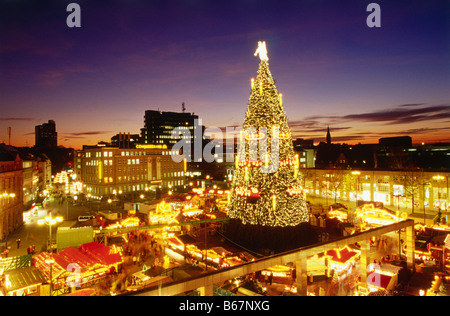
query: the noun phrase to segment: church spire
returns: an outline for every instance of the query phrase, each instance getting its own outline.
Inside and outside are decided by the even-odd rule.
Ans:
[[[327,132],[326,139],[327,145],[330,145],[331,143],[331,136],[329,126],[327,128]]]

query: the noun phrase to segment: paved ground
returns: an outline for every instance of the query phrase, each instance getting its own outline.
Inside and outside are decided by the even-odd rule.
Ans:
[[[67,218],[71,221],[77,219],[79,215],[90,214],[89,208],[85,206],[75,206],[65,201],[61,203],[59,200],[50,200],[44,207],[40,207],[37,213],[28,217],[24,222],[24,224],[8,236],[7,241],[7,245],[9,252],[8,256],[18,256],[27,254],[27,247],[34,245],[37,253],[46,249],[47,242],[49,238],[49,226],[45,225],[38,225],[38,220],[47,216],[50,211],[53,216],[63,216],[64,220],[67,220]],[[56,231],[59,224],[52,227],[52,239],[56,239]],[[6,245],[5,240],[0,243],[0,251],[3,252]],[[20,240],[19,247],[17,245],[17,240]]]

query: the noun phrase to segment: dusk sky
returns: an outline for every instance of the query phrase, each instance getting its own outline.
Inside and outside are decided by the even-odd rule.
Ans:
[[[450,142],[450,0],[424,0],[416,1],[314,0],[276,1],[256,0],[66,1],[42,1],[0,0],[0,142],[8,142],[7,128],[12,127],[11,144],[15,146],[34,146],[34,126],[55,119],[58,135],[58,144],[78,149],[83,145],[106,141],[119,132],[138,133],[144,125],[144,110],[181,111],[181,103],[185,101],[186,111],[199,115],[204,125],[220,127],[242,125],[250,94],[250,78],[255,77],[260,60],[254,56],[258,41],[266,41],[270,68],[278,89],[283,95],[283,103],[294,138],[314,139],[316,143],[324,140],[329,124],[333,142],[360,143],[376,143],[382,137],[410,135],[414,143]],[[81,10],[81,28],[68,28],[66,6],[72,2],[79,3]],[[367,27],[366,20],[369,14],[366,9],[370,2],[379,3],[381,10],[381,27]]]

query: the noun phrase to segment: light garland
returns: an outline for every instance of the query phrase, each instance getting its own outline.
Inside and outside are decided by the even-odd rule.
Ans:
[[[296,185],[292,187],[286,189],[286,192],[291,196],[303,194],[303,189],[300,185]]]
[[[260,195],[258,188],[254,187],[237,187],[233,190],[236,194],[236,195],[248,197],[259,197]]]
[[[241,167],[259,167],[263,165],[263,162],[259,160],[255,161],[246,161],[238,162],[238,166]]]
[[[247,134],[245,135],[245,139],[248,141],[261,140],[265,138],[266,136],[265,134],[260,132],[261,133],[251,134]]]
[[[282,159],[284,160],[280,160],[280,166],[296,166],[297,164],[295,159]]]

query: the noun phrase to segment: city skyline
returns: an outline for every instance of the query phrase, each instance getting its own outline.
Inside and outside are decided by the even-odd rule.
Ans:
[[[361,143],[377,143],[380,137],[411,135],[413,143],[449,142],[450,118],[450,67],[449,3],[444,1],[377,1],[381,9],[381,27],[368,27],[366,23],[368,1],[349,1],[344,4],[330,1],[200,1],[127,2],[118,0],[102,4],[77,1],[81,9],[81,28],[69,28],[66,24],[68,2],[44,1],[1,2],[0,15],[0,142],[8,143],[7,128],[12,128],[11,146],[34,146],[34,127],[50,120],[55,120],[59,145],[76,148],[104,141],[119,133],[138,133],[144,125],[144,110],[155,110],[181,112],[181,103],[185,103],[186,111],[197,114],[204,125],[220,127],[242,125],[250,94],[250,78],[255,77],[260,58],[253,56],[259,40],[266,40],[270,67],[279,90],[283,95],[283,104],[294,138],[314,139],[315,143],[325,140],[328,125],[334,142]]]

